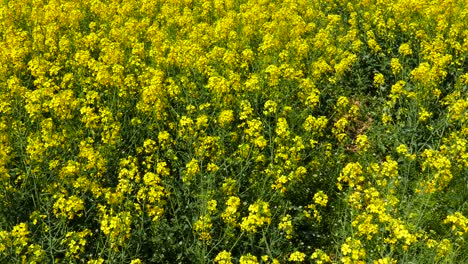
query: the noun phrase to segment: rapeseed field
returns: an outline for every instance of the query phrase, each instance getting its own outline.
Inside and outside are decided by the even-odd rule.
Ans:
[[[0,6],[0,263],[212,263],[216,264],[297,263],[391,264],[398,263],[468,263],[468,0],[129,0],[2,0]]]

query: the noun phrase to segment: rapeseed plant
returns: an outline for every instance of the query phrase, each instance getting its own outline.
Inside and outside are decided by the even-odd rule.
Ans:
[[[87,263],[180,263],[203,262],[228,263],[280,263],[295,262],[332,263],[463,263],[466,259],[466,178],[468,162],[468,112],[466,59],[468,54],[466,1],[310,1],[192,0],[66,1],[20,0],[0,3],[0,263],[82,262]]]

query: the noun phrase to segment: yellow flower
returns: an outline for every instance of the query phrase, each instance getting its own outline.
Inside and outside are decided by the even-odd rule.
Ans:
[[[400,144],[396,149],[396,151],[400,154],[404,155],[408,154],[408,149],[406,145],[402,144]]]
[[[317,89],[313,89],[309,96],[307,97],[305,101],[306,105],[312,109],[314,109],[316,105],[318,105],[320,101],[320,91]]]
[[[201,116],[197,117],[196,123],[197,129],[202,129],[207,127],[208,125],[208,123],[209,119],[207,115],[199,115]]]
[[[289,127],[287,122],[285,118],[279,118],[277,122],[277,126],[275,130],[276,134],[280,137],[285,137],[289,136]]]
[[[306,119],[303,124],[303,128],[308,132],[312,132],[318,134],[318,135],[322,135],[324,133],[322,133],[326,126],[328,122],[328,120],[325,116],[321,116],[317,118],[311,115],[309,115]]]
[[[391,70],[394,75],[395,75],[401,72],[402,68],[402,66],[399,61],[398,58],[392,58],[390,64]]]
[[[288,260],[290,261],[297,262],[303,262],[305,260],[306,254],[298,251],[291,253]]]
[[[243,100],[240,102],[240,106],[241,110],[239,119],[242,120],[247,120],[253,113],[253,109],[249,101],[245,100]]]
[[[170,133],[166,131],[160,131],[158,134],[158,140],[159,144],[163,147],[172,143],[172,139]]]
[[[401,154],[402,155],[403,155],[411,160],[415,160],[416,159],[416,155],[414,154],[410,154],[406,145],[402,144],[400,144],[396,149],[397,153]]]
[[[358,135],[356,138],[356,144],[358,147],[360,152],[361,151],[366,151],[369,147],[369,141],[367,135]]]
[[[226,125],[231,123],[234,119],[234,114],[232,110],[223,110],[219,115],[218,119],[218,123],[222,126],[226,126]]]
[[[226,178],[223,183],[221,188],[223,192],[227,195],[233,195],[236,187],[236,180],[231,178]]]
[[[452,243],[447,239],[443,239],[439,244],[436,250],[438,258],[439,257],[444,257],[448,255],[452,248]]]
[[[335,64],[334,69],[335,67],[336,76],[341,77],[343,76],[346,71],[350,69],[357,60],[359,58],[354,54],[350,54],[347,52],[344,53],[348,53],[339,63]]]
[[[344,255],[349,255],[347,254],[351,253],[351,249],[349,245],[346,243],[341,246],[341,251],[343,254]]]
[[[423,62],[419,64],[419,66],[413,69],[410,74],[412,80],[419,82],[423,84],[429,84],[431,80],[431,78],[429,75],[430,70],[430,66],[429,63],[425,62]]]
[[[336,108],[340,111],[338,112],[344,112],[344,111],[349,105],[349,100],[348,98],[344,96],[340,96],[337,100],[336,104]]]
[[[293,228],[292,224],[291,215],[288,214],[284,216],[278,226],[278,229],[284,231],[287,239],[291,239],[292,238]]]
[[[347,119],[347,118],[342,117],[344,118],[340,118],[334,125],[334,133],[342,133],[344,132],[346,127],[348,126],[349,122]]]
[[[413,55],[411,54],[413,53],[409,43],[402,43],[404,44],[400,45],[399,49],[399,53],[405,56]]]
[[[66,199],[64,195],[59,195],[57,200],[56,201],[53,206],[53,210],[54,214],[58,217],[65,217],[69,219],[74,219],[75,215],[80,216],[83,214],[81,212],[85,209],[84,207],[84,203],[82,199],[78,197],[73,195],[67,198]]]
[[[324,207],[326,206],[328,201],[328,196],[322,191],[318,191],[320,192],[315,193],[313,198],[315,203]]]
[[[194,122],[191,118],[186,116],[182,116],[179,121],[178,134],[180,136],[187,136],[192,133],[193,133],[194,127]]]
[[[216,212],[217,202],[216,200],[210,200],[208,201],[207,210],[211,213]]]
[[[390,178],[394,178],[398,176],[398,164],[396,161],[392,160],[390,156],[386,156],[386,161],[382,163],[381,174],[383,176],[389,177]]]
[[[428,112],[425,108],[421,107],[418,116],[419,114],[419,120],[420,122],[424,122],[428,120],[432,115],[432,113]]]
[[[158,162],[156,165],[156,171],[158,175],[163,176],[168,176],[170,175],[170,171],[168,167],[167,169],[167,163],[163,161],[162,162]]]
[[[151,154],[154,150],[156,146],[156,142],[154,140],[150,139],[146,139],[143,144],[143,148],[144,148],[146,153]]]
[[[383,113],[382,116],[382,123],[386,125],[390,123],[392,120],[391,114],[390,116],[388,113]]]
[[[223,213],[222,212],[221,217],[226,224],[235,226],[236,224],[236,220],[238,216],[239,215],[237,211],[240,205],[240,200],[239,198],[235,196],[230,196],[226,203],[227,207]]]
[[[373,236],[378,233],[378,225],[373,223],[373,215],[365,213],[361,213],[353,220],[352,224],[353,226],[357,226],[358,232],[358,234],[362,236],[365,235],[369,241]]]
[[[199,172],[200,172],[200,169],[198,164],[198,160],[193,158],[191,161],[186,164],[186,170],[184,175],[182,179],[183,182],[187,182],[191,181],[194,176]]]
[[[320,249],[316,249],[312,255],[311,254],[311,258],[313,261],[314,259],[316,264],[320,264],[331,263],[331,259],[325,252]]]
[[[264,107],[264,115],[269,116],[267,115],[275,114],[277,110],[277,103],[271,100],[269,100],[265,102]]]
[[[268,203],[260,200],[249,206],[249,214],[247,217],[243,217],[241,224],[241,230],[251,232],[256,232],[258,228],[266,224],[270,224],[271,220],[271,214]]]
[[[342,172],[338,178],[338,183],[343,182],[344,182],[348,183],[350,188],[355,188],[358,190],[362,189],[361,185],[365,178],[362,174],[362,166],[358,163],[349,163],[343,168]]]
[[[116,214],[114,212],[111,208],[109,215],[106,210],[103,206],[100,210],[102,215],[101,218],[101,224],[100,222],[101,231],[109,238],[112,248],[117,249],[117,247],[122,245],[130,237],[131,233],[131,229],[132,217],[130,212],[123,211]]]
[[[249,254],[241,256],[240,259],[239,264],[258,264],[258,262],[257,257],[252,255],[249,252]]]
[[[373,81],[374,87],[378,87],[377,88],[381,86],[385,83],[385,78],[383,74],[379,73],[378,73],[374,75],[374,83]]]
[[[397,262],[397,260],[395,260],[389,257],[384,257],[386,258],[377,259],[379,260],[374,260],[373,264],[396,264]]]
[[[26,246],[29,240],[29,238],[27,237],[30,233],[30,232],[26,223],[21,223],[14,226],[11,232],[11,236],[13,241],[13,245],[17,245]]]
[[[219,170],[219,166],[217,166],[217,165],[213,163],[209,163],[207,166],[207,169],[206,170],[210,172],[217,172]]]
[[[232,264],[231,259],[231,253],[226,251],[227,250],[222,250],[224,251],[219,252],[216,257],[215,256],[214,262],[220,264]]]
[[[360,240],[354,239],[348,237],[345,242],[341,247],[341,251],[344,257],[340,260],[345,263],[364,263],[362,260],[366,255],[365,249],[363,248]]]
[[[193,227],[194,231],[199,235],[199,240],[209,242],[211,239],[211,230],[213,226],[210,215],[203,215],[194,223]]]
[[[91,231],[87,229],[84,230],[80,232],[69,232],[65,235],[65,239],[62,240],[61,244],[67,244],[68,248],[68,250],[66,253],[66,257],[79,258],[80,254],[84,252],[84,247],[86,246],[87,242],[85,238],[92,235]]]
[[[391,87],[391,91],[389,96],[393,105],[396,103],[397,99],[399,99],[401,95],[403,95],[407,94],[406,90],[404,88],[406,84],[406,82],[401,80],[392,85]]]
[[[452,225],[452,231],[456,231],[455,234],[462,236],[467,233],[468,233],[468,219],[464,215],[459,212],[455,212],[454,214],[448,215],[446,219],[444,221],[445,224],[451,223]]]
[[[375,39],[371,38],[368,40],[368,44],[370,48],[371,48],[374,53],[377,53],[381,51],[381,47],[380,47]]]
[[[105,260],[101,258],[99,258],[95,260],[89,260],[88,259],[87,264],[103,264]]]

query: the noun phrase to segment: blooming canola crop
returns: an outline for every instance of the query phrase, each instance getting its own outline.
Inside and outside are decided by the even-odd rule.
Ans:
[[[468,206],[468,65],[468,2],[464,0],[319,1],[299,0],[19,0],[0,3],[0,263],[9,263],[365,263],[462,263],[467,260]]]

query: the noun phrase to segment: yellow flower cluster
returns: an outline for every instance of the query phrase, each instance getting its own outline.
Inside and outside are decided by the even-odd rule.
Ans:
[[[56,201],[53,206],[54,210],[54,214],[58,217],[64,217],[68,219],[72,219],[76,216],[80,217],[82,216],[82,212],[84,209],[84,204],[83,200],[78,197],[73,195],[67,198],[66,199],[64,195],[58,195],[58,197]]]
[[[250,214],[246,217],[243,217],[240,226],[242,230],[249,232],[257,232],[258,228],[260,228],[265,225],[269,225],[271,222],[271,214],[268,202],[263,201],[258,199],[258,201],[250,205],[248,209]]]
[[[232,110],[224,110],[219,114],[218,121],[221,126],[225,126],[233,121],[234,121],[234,115]]]
[[[327,205],[328,201],[328,196],[322,191],[318,191],[320,192],[315,193],[313,198],[315,203],[316,204],[325,207]]]
[[[211,235],[210,233],[213,226],[210,215],[211,214],[201,215],[200,218],[194,223],[193,227],[194,231],[198,234],[200,240],[203,241],[209,242],[211,239]]]
[[[275,101],[269,100],[265,102],[264,107],[264,115],[268,116],[276,113],[277,109],[277,103]]]
[[[221,217],[223,220],[227,225],[236,226],[237,220],[237,219],[239,215],[238,209],[240,205],[240,199],[236,196],[230,196],[226,202],[226,206],[227,206],[225,210],[221,215]]]
[[[318,135],[323,135],[323,131],[325,128],[328,122],[327,118],[325,116],[315,117],[311,115],[309,115],[306,119],[303,124],[303,128],[308,132],[311,132]]]
[[[118,247],[123,246],[130,236],[132,227],[131,228],[132,219],[132,215],[128,212],[121,212],[115,213],[112,209],[108,212],[103,208],[101,208],[101,224],[100,229],[108,238],[112,248],[118,251]]]
[[[66,257],[69,258],[73,258],[77,259],[80,258],[80,254],[82,254],[87,243],[86,237],[88,236],[92,236],[92,234],[90,230],[86,229],[80,232],[68,232],[65,236],[61,243],[67,245],[68,249],[66,253]]]
[[[207,213],[202,214],[195,222],[193,225],[193,231],[198,235],[198,239],[207,243],[210,243],[211,239],[212,239],[211,234],[213,225],[212,222],[212,216],[217,214],[217,201],[213,199],[206,201],[206,207],[204,208],[206,212]],[[231,224],[235,224],[236,219],[227,219],[232,221],[233,223]],[[228,217],[232,217],[232,215],[228,215]],[[222,214],[223,219],[224,218],[224,214]]]
[[[360,152],[364,152],[368,150],[370,146],[369,140],[367,136],[365,135],[358,135],[356,138],[356,144]]]
[[[312,254],[310,258],[315,262],[313,263],[320,264],[331,263],[331,259],[329,255],[327,255],[324,251],[320,249],[316,249]]]
[[[338,178],[338,181],[337,185],[340,190],[343,188],[341,182],[346,183],[350,186],[348,187],[354,188],[358,190],[362,190],[362,183],[364,182],[365,178],[362,174],[363,173],[362,168],[362,166],[358,163],[349,163],[343,168],[342,172]]]
[[[143,185],[138,191],[136,197],[142,204],[146,204],[146,208],[150,217],[152,217],[153,221],[157,221],[164,211],[162,205],[164,202],[166,196],[167,198],[167,192],[161,184],[161,179],[159,175],[163,176],[168,174],[168,173],[163,163],[157,163],[157,174],[151,172],[147,172],[143,177]]]
[[[220,264],[232,264],[231,259],[231,253],[224,250],[224,251],[219,252],[215,258],[214,257],[214,262]]]
[[[294,262],[303,262],[305,260],[306,254],[303,253],[299,251],[294,251],[296,252],[291,253],[288,259],[289,261]]]
[[[284,232],[287,239],[291,239],[292,237],[293,231],[294,231],[292,223],[291,215],[287,214],[288,215],[284,216],[278,226],[278,229],[283,231]]]
[[[386,258],[377,259],[379,260],[374,260],[373,264],[396,264],[397,262],[398,261],[389,257],[384,257]]]
[[[366,262],[362,259],[364,259],[366,255],[366,251],[362,246],[362,244],[360,240],[353,239],[349,237],[347,237],[345,242],[341,246],[341,251],[344,257],[340,260],[345,264],[349,264],[354,263],[363,264]]]
[[[417,190],[431,193],[442,190],[447,186],[452,179],[452,174],[451,170],[452,164],[450,160],[444,155],[438,151],[429,149],[427,149],[420,155],[424,158],[423,167],[423,171],[430,170],[431,174],[430,178],[420,183],[422,190]]]
[[[5,253],[8,253],[7,250],[13,250],[13,254],[17,255],[21,261],[21,263],[41,263],[44,259],[46,253],[40,245],[31,242],[30,236],[31,232],[28,228],[27,223],[20,223],[15,225],[10,232],[6,231],[0,231],[0,256],[5,256]]]
[[[465,235],[468,231],[468,219],[464,215],[459,212],[455,212],[454,214],[448,215],[446,219],[444,221],[445,224],[452,223],[452,228],[451,226],[452,231],[456,231],[455,233],[460,236]]]
[[[186,172],[184,176],[183,177],[183,181],[186,182],[190,182],[196,175],[200,170],[197,159],[191,159],[186,165]]]
[[[280,137],[285,137],[289,136],[289,127],[287,122],[285,118],[279,118],[278,121],[277,126],[275,130],[276,134]]]
[[[257,257],[252,255],[249,252],[249,254],[241,256],[239,262],[239,264],[257,264],[259,263]]]
[[[400,144],[396,149],[397,152],[402,155],[411,160],[415,160],[416,159],[416,155],[414,154],[410,154],[410,153],[407,146],[403,144]]]
[[[382,86],[385,82],[385,78],[383,74],[381,73],[377,73],[374,77],[373,83],[375,87],[379,87]]]

